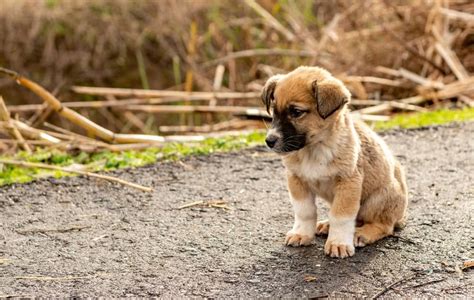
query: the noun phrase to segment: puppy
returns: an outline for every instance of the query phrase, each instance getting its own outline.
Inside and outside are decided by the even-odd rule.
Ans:
[[[294,224],[292,229],[287,233],[285,243],[292,246],[310,245],[316,234],[328,234],[324,249],[328,256],[344,258],[355,254],[355,247],[362,247],[392,234],[396,226],[401,226],[404,220],[407,203],[407,190],[404,172],[382,139],[362,122],[353,120],[347,108],[351,95],[341,81],[335,78],[327,71],[318,67],[300,67],[285,75],[276,75],[267,80],[262,92],[262,100],[273,118],[266,140],[267,146],[280,155],[286,168],[289,193],[294,212]],[[330,204],[329,219],[317,223],[316,196],[323,198]]]

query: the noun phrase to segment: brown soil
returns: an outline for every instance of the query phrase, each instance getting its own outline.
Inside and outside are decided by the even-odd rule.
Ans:
[[[283,168],[278,158],[261,147],[240,152],[188,158],[180,163],[160,163],[141,168],[114,172],[117,176],[156,188],[153,193],[143,193],[116,185],[82,177],[44,180],[0,188],[0,296],[85,296],[238,297],[340,297],[372,297],[399,281],[381,297],[441,296],[474,298],[474,270],[459,270],[461,262],[474,258],[473,229],[474,123],[417,130],[388,132],[384,137],[407,169],[410,194],[409,218],[407,227],[392,237],[357,251],[353,258],[342,260],[327,258],[323,253],[324,238],[317,238],[312,246],[303,248],[288,248],[283,245],[284,235],[293,221],[285,185]],[[225,200],[229,209],[203,207],[177,208],[197,200]],[[321,218],[326,214],[326,206],[321,204]]]

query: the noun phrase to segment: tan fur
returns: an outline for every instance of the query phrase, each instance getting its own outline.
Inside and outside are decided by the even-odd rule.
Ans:
[[[331,205],[329,221],[318,222],[312,235],[306,230],[303,235],[295,226],[287,235],[287,244],[294,245],[308,244],[316,234],[330,234],[324,250],[327,254],[334,257],[344,257],[353,255],[354,251],[353,246],[365,246],[393,233],[394,227],[403,224],[407,202],[407,189],[403,170],[388,149],[382,139],[363,123],[353,120],[345,105],[350,99],[350,94],[343,84],[324,69],[313,67],[300,67],[292,72],[270,78],[264,91],[265,95],[273,97],[264,99],[272,108],[282,111],[292,105],[307,111],[304,116],[290,121],[297,131],[306,133],[306,145],[301,149],[281,155],[288,174],[288,185],[295,212],[295,218],[299,223],[306,222],[303,209],[298,207],[312,207],[310,201],[314,201],[315,196],[323,198]],[[348,242],[348,233],[353,236],[352,242]],[[316,91],[311,90],[313,84],[317,86]],[[330,112],[335,109],[333,113],[325,117],[325,113]],[[316,223],[316,214],[311,222]],[[355,229],[356,223],[363,225]],[[270,82],[272,90],[267,89]]]

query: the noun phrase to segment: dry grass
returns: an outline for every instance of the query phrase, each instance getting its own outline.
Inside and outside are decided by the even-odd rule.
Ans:
[[[381,66],[395,70],[406,70],[421,76],[434,86],[454,82],[457,74],[433,48],[436,38],[433,28],[458,58],[467,72],[474,72],[474,32],[471,18],[474,6],[470,0],[352,1],[289,1],[283,0],[239,1],[172,0],[148,1],[116,0],[48,0],[40,1],[18,0],[3,0],[0,12],[0,65],[23,73],[60,97],[64,101],[91,100],[91,96],[73,95],[68,88],[73,85],[109,86],[114,87],[212,91],[216,84],[216,66],[220,64],[226,68],[221,83],[220,91],[258,91],[266,78],[276,72],[290,70],[301,64],[324,66],[339,76],[344,77],[355,98],[379,101],[400,99],[419,94],[419,85],[379,72]],[[140,112],[123,114],[111,108],[95,110],[83,108],[80,113],[113,131],[156,133],[160,125],[198,125],[226,120],[218,117],[202,116],[192,119],[167,115],[152,119],[148,113]],[[0,78],[0,92],[9,104],[37,103],[37,99],[19,90],[6,79]],[[66,124],[43,111],[41,117],[69,129]],[[240,105],[239,100],[228,100],[225,104]],[[373,76],[385,76],[384,82],[377,82]],[[256,98],[245,103],[254,106],[259,104]],[[31,112],[21,112],[22,117],[31,117]]]
[[[4,0],[0,12],[0,58],[0,64],[30,76],[52,91],[60,85],[84,84],[141,87],[137,57],[143,57],[147,78],[151,88],[166,88],[176,84],[183,84],[184,74],[189,69],[195,69],[195,88],[209,90],[212,85],[213,68],[201,68],[201,64],[236,51],[259,48],[275,48],[298,49],[319,52],[316,58],[291,58],[257,57],[243,58],[232,62],[233,69],[226,79],[225,85],[233,90],[244,90],[249,82],[266,76],[264,65],[271,64],[274,69],[290,69],[300,64],[316,63],[328,67],[333,71],[361,75],[372,73],[371,68],[380,65],[397,68],[402,66],[411,70],[421,67],[423,62],[412,57],[395,38],[383,30],[382,23],[415,49],[423,48],[426,21],[435,1],[332,1],[260,1],[262,7],[273,14],[282,26],[293,33],[294,39],[290,40],[244,2],[224,1],[173,1],[87,0],[81,1],[61,0],[30,1],[26,0]],[[468,57],[465,65],[468,70],[474,70],[473,55],[469,53],[466,43],[472,42],[472,33],[464,32],[463,37],[457,39],[455,49],[460,57]],[[197,23],[196,55],[189,57],[187,49],[193,21]],[[339,19],[333,28],[326,28],[337,14]],[[454,9],[466,1],[456,0],[450,5]],[[462,6],[463,10],[474,8],[472,4]],[[173,74],[173,61],[179,71]],[[325,45],[319,45],[326,35]]]

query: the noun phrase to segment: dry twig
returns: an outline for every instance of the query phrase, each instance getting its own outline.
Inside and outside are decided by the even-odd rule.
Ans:
[[[4,121],[6,124],[5,128],[6,128],[11,137],[17,140],[20,147],[24,150],[29,153],[31,153],[31,149],[25,140],[20,132],[16,127],[12,121],[10,119],[10,115],[8,111],[2,96],[0,96],[0,121]]]
[[[178,209],[182,209],[196,206],[209,207],[216,208],[220,208],[228,210],[231,208],[226,205],[227,203],[227,201],[223,200],[199,200],[201,201],[197,201],[186,204],[179,207],[178,208]]]
[[[409,281],[419,276],[419,273],[416,273],[408,277],[403,278],[394,282],[386,287],[384,289],[373,296],[372,295],[371,299],[377,299],[392,289],[397,285],[404,282]]]

